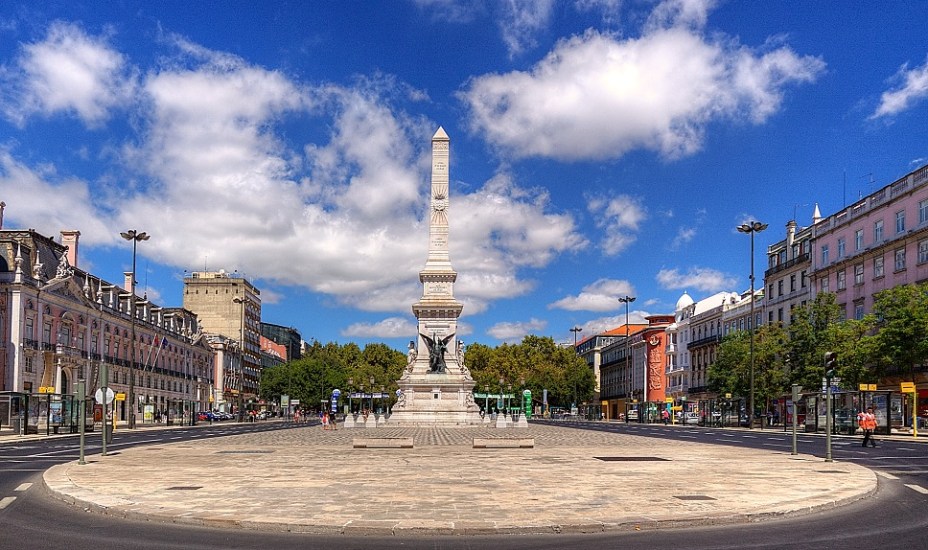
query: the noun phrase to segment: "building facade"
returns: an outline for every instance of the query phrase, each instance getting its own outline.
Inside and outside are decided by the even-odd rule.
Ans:
[[[223,410],[241,411],[243,405],[257,400],[260,387],[261,349],[260,345],[261,327],[261,306],[260,291],[243,277],[236,273],[231,274],[221,270],[216,272],[194,272],[184,277],[183,307],[195,313],[204,332],[214,336],[214,344],[218,346],[226,360],[217,361],[216,383],[214,401]]]
[[[812,295],[812,247],[813,225],[821,219],[817,204],[813,216],[813,224],[801,229],[793,219],[786,224],[786,238],[767,247],[768,267],[764,274],[766,323],[770,324],[778,322],[787,327],[791,322],[794,310],[808,304]]]
[[[84,379],[89,396],[104,384],[116,394],[113,417],[124,421],[134,412],[137,420],[154,420],[155,416],[178,416],[208,407],[213,381],[212,354],[193,312],[178,308],[164,308],[152,303],[144,296],[130,296],[131,272],[125,274],[125,284],[121,287],[82,270],[78,265],[79,231],[63,231],[60,243],[33,230],[8,230],[0,228],[0,391],[31,395],[40,394],[58,396],[73,394],[75,381]],[[127,393],[134,393],[137,401],[134,405],[126,400]],[[135,302],[136,319],[130,317],[132,298]],[[32,414],[32,420],[40,420],[41,415]],[[132,327],[137,339],[131,340]]]

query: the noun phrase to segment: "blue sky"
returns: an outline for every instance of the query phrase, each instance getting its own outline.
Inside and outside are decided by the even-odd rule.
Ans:
[[[494,345],[535,333],[572,343],[574,326],[583,327],[582,337],[623,324],[626,313],[617,296],[634,295],[630,320],[670,312],[684,290],[697,300],[719,291],[743,291],[749,286],[749,239],[734,228],[749,219],[771,224],[756,240],[755,269],[762,278],[765,246],[783,238],[790,218],[808,226],[816,202],[826,216],[928,161],[928,44],[924,32],[928,2],[582,0],[578,2],[400,0],[385,2],[3,2],[0,6],[0,199],[7,203],[3,227],[82,231],[79,267],[117,283],[131,264],[131,248],[118,234],[132,227],[153,236],[139,247],[139,284],[161,306],[180,306],[184,271],[237,270],[262,289],[264,321],[296,327],[308,341],[385,342],[401,350],[416,331],[410,305],[423,293],[417,277],[426,260],[430,136],[442,125],[451,138],[451,261],[459,275],[454,294],[464,305],[460,328],[464,341]]]

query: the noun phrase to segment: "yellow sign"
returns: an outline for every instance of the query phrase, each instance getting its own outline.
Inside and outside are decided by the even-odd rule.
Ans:
[[[55,388],[54,386],[50,386],[48,387],[40,387],[39,389],[39,393],[55,393]]]
[[[915,384],[912,382],[902,382],[901,385],[901,390],[899,390],[903,393],[915,393],[916,389],[915,388]]]
[[[665,399],[665,403],[672,403],[674,402],[674,398],[670,397],[666,398]]]
[[[115,400],[118,401],[125,401],[126,399],[126,394],[121,392],[115,394]]]
[[[682,406],[675,406],[671,407],[671,410],[677,411],[682,410]]]
[[[876,391],[877,389],[877,384],[865,384],[861,383],[860,385],[859,383],[859,390],[862,391]]]

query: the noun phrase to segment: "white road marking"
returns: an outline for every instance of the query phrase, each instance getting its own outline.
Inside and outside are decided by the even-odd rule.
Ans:
[[[883,472],[877,471],[876,474],[887,479],[893,480],[897,480],[900,479],[896,476],[886,472]]]
[[[0,500],[0,510],[1,510],[5,508],[14,501],[15,501],[16,497],[5,497],[1,499]]]
[[[20,485],[13,491],[19,492],[22,492],[27,490],[34,484],[30,483],[24,483]]]
[[[743,438],[751,438],[756,439],[757,437],[758,436],[748,435],[742,435]]]
[[[928,489],[926,489],[918,485],[912,484],[905,484],[905,486],[916,491],[922,494],[928,494]]]

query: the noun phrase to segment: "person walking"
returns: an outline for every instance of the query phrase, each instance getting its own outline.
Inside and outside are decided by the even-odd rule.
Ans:
[[[858,423],[859,427],[863,432],[863,436],[862,447],[867,447],[868,441],[875,449],[877,446],[876,441],[873,437],[873,432],[876,427],[876,421],[872,406],[868,407],[865,411],[858,412]]]

